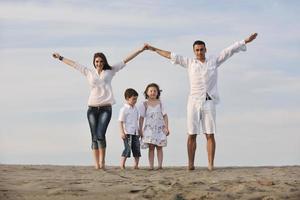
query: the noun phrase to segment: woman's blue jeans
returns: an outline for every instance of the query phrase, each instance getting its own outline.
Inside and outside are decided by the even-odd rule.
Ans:
[[[89,106],[87,113],[87,116],[90,128],[92,139],[92,143],[91,148],[93,149],[106,148],[106,131],[109,123],[111,119],[112,112],[112,108],[109,104],[109,106],[103,106],[95,107]]]

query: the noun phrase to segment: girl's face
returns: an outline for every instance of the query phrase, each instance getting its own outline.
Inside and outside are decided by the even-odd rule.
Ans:
[[[149,87],[147,91],[147,96],[148,94],[149,99],[156,99],[158,94],[157,88],[155,87]]]
[[[104,66],[104,62],[101,57],[96,57],[95,60],[95,65],[97,70],[102,70]]]

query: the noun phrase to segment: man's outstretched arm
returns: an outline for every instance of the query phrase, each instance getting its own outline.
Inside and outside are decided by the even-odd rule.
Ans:
[[[256,38],[258,34],[256,33],[251,34],[248,38],[247,38],[244,40],[246,44],[251,42]]]
[[[246,51],[246,44],[251,42],[257,37],[257,33],[254,33],[250,35],[250,36],[243,40],[238,42],[236,42],[232,45],[228,47],[222,51],[221,52],[217,58],[216,61],[217,66],[219,66],[223,63],[229,58],[233,55],[241,51]]]
[[[145,43],[146,49],[153,51],[162,56],[166,58],[171,59],[171,52],[169,51],[162,50],[152,46],[146,43],[146,45]]]

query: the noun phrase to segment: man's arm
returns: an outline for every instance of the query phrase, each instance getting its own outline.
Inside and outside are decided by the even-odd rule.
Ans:
[[[152,46],[148,44],[145,44],[146,48],[147,49],[153,51],[162,56],[166,58],[171,59],[171,52],[169,51],[162,50]]]
[[[236,53],[237,53],[241,51],[246,51],[246,43],[250,43],[251,42],[256,38],[257,34],[258,33],[253,33],[247,38],[241,41],[235,43],[222,51],[216,59],[216,63],[217,67],[219,66],[229,58]]]
[[[251,34],[248,38],[247,38],[244,40],[246,44],[252,42],[255,38],[256,40],[256,38],[258,34],[256,33]]]

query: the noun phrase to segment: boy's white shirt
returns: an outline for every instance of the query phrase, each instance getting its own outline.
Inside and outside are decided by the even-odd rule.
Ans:
[[[139,114],[138,110],[135,105],[133,107],[126,103],[125,103],[121,109],[120,110],[118,120],[121,122],[123,122],[123,127],[125,134],[136,135],[138,135],[138,130],[139,126],[138,124]]]

